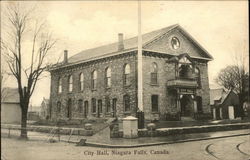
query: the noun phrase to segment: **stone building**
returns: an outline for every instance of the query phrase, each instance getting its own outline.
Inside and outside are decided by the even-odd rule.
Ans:
[[[50,110],[52,119],[76,119],[106,117],[123,117],[129,115],[135,116],[137,109],[137,37],[123,40],[123,33],[118,34],[118,42],[83,51],[69,58],[65,49],[64,54],[64,61],[53,66],[50,70],[51,75]],[[211,114],[209,103],[208,63],[213,57],[193,39],[181,26],[177,24],[151,32],[142,35],[143,59],[143,110],[145,115],[145,119],[152,120],[158,119],[169,120],[181,119],[186,117],[198,119],[203,117],[209,117]]]

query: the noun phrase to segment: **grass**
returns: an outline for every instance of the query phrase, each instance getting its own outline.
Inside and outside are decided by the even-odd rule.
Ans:
[[[107,122],[106,124],[107,119],[86,119],[81,121],[77,120],[68,120],[70,121],[64,120],[60,120],[58,124],[58,122],[49,121],[45,120],[40,120],[29,125],[42,126],[58,126],[68,128],[79,128],[84,129],[84,125],[87,123],[88,123],[92,124],[92,128],[94,133],[96,133],[101,130],[105,128],[110,125]]]

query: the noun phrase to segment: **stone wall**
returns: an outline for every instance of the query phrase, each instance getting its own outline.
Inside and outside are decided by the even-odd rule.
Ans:
[[[122,56],[105,59],[89,63],[85,63],[68,68],[63,68],[56,71],[51,72],[51,97],[52,115],[52,119],[62,118],[62,119],[66,118],[67,110],[67,102],[70,97],[72,100],[72,119],[80,119],[84,118],[84,112],[80,113],[78,109],[78,100],[81,99],[84,101],[88,101],[88,113],[87,117],[92,118],[96,116],[96,115],[92,113],[92,105],[91,99],[94,98],[98,101],[98,100],[102,100],[102,112],[101,117],[107,117],[111,116],[111,113],[106,113],[105,97],[109,96],[112,108],[112,99],[115,98],[117,99],[117,116],[124,116],[123,97],[127,93],[130,97],[130,102],[131,112],[125,114],[135,114],[136,110],[136,66],[135,57],[133,53],[129,53]],[[123,73],[125,64],[130,64],[131,73],[130,74],[130,86],[124,86],[123,81]],[[111,67],[111,87],[106,89],[105,85],[105,70],[107,67]],[[97,72],[97,89],[92,91],[91,84],[91,74],[95,69]],[[68,93],[68,79],[69,75],[73,75],[73,89],[72,93]],[[79,77],[80,73],[84,73],[84,87],[83,91],[80,91],[79,82]],[[58,81],[59,77],[62,77],[62,93],[58,94]],[[59,100],[61,103],[61,111],[59,114],[57,111],[57,103]],[[97,101],[96,104],[97,107]]]

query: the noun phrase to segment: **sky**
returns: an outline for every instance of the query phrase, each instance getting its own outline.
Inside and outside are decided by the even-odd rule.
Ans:
[[[214,80],[219,71],[226,66],[234,63],[232,56],[237,55],[244,54],[247,66],[248,64],[249,39],[248,20],[248,1],[142,1],[142,33],[144,33],[155,30],[175,24],[179,24],[189,33],[213,56],[214,60],[208,63],[208,67],[210,87],[216,86]],[[25,1],[18,2],[28,8],[35,6],[35,12],[32,16],[38,19],[46,22],[46,29],[52,32],[54,37],[57,39],[57,43],[50,58],[52,62],[59,58],[62,58],[63,50],[67,49],[69,53],[69,57],[83,50],[114,42],[117,42],[117,33],[123,33],[125,38],[129,38],[137,35],[137,11],[138,7],[136,1]],[[39,82],[30,102],[34,105],[40,105],[43,97],[49,98],[50,86],[50,79],[49,74]],[[13,2],[1,1],[1,15],[3,15],[3,11],[8,3],[17,3]],[[15,81],[11,76],[5,86],[10,86],[15,87]],[[26,49],[29,50],[30,38],[25,39]],[[2,16],[1,25],[5,23],[4,16]],[[28,58],[30,52],[26,52]],[[4,33],[4,28],[0,31]]]

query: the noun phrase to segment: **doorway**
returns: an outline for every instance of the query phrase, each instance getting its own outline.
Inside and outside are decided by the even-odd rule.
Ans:
[[[181,99],[180,100],[181,112],[181,116],[184,116],[188,117],[192,115],[193,109],[193,101],[191,95],[183,95]]]

